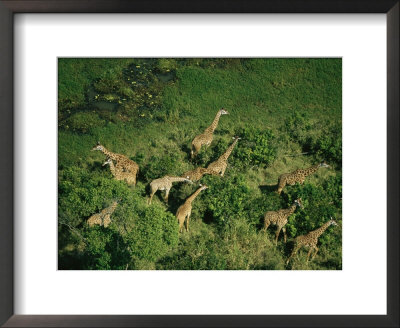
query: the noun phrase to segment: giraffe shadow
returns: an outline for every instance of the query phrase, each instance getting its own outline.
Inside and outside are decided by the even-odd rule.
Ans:
[[[174,214],[175,214],[178,208],[185,202],[186,198],[192,194],[193,192],[190,185],[180,184],[176,184],[171,189],[169,197],[168,206],[168,210]]]
[[[275,192],[277,189],[277,185],[259,185],[259,188],[262,193],[268,193]]]
[[[104,163],[97,161],[93,161],[95,162],[89,163],[87,165],[87,169],[91,172],[109,172],[111,171],[107,168],[109,167],[104,167],[102,164]]]
[[[186,154],[186,159],[189,161],[191,161],[191,147],[186,143],[182,143],[181,145],[180,143],[179,149]]]
[[[210,210],[208,209],[204,212],[203,217],[203,222],[206,224],[210,224],[214,222],[215,221],[214,219],[213,212]]]
[[[281,247],[283,254],[287,257],[285,258],[289,257],[293,249],[294,245],[294,239],[290,240],[290,238],[286,243],[282,243],[282,245]]]

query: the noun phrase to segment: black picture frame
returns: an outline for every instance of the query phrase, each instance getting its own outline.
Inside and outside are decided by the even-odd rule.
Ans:
[[[198,1],[176,0],[95,0],[89,1],[59,0],[20,1],[16,0],[0,0],[0,148],[5,159],[0,162],[0,323],[6,327],[160,327],[164,326],[187,327],[220,327],[224,326],[235,327],[243,326],[252,327],[399,327],[399,145],[399,0],[393,0],[242,0],[206,0]],[[13,281],[13,203],[14,163],[12,159],[14,154],[13,121],[13,16],[17,13],[385,13],[387,17],[387,315],[299,315],[285,316],[279,315],[233,316],[215,315],[211,316],[163,315],[156,316],[134,315],[101,316],[95,315],[14,315]]]

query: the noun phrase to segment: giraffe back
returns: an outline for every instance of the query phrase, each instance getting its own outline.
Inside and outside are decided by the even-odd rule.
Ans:
[[[189,171],[188,171],[182,174],[181,177],[186,178],[192,181],[196,181],[200,180],[203,176],[205,174],[209,174],[208,171],[209,173],[208,169],[200,167],[197,168],[193,170]]]

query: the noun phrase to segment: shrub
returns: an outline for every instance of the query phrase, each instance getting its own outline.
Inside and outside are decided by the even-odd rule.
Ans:
[[[144,260],[155,261],[160,257],[166,254],[171,248],[176,246],[178,242],[178,224],[175,216],[170,213],[166,212],[163,208],[153,204],[150,208],[146,206],[138,209],[135,213],[135,224],[131,232],[129,232],[125,238],[128,245],[134,262],[137,260]]]
[[[161,155],[155,155],[151,156],[142,170],[142,175],[145,180],[149,182],[156,178],[160,178],[166,175],[176,175],[178,176],[183,173],[186,169],[184,165],[184,161],[183,156],[180,152],[174,151],[173,149],[165,150],[165,152]]]
[[[241,174],[237,176],[233,176],[222,179],[219,177],[207,177],[204,181],[210,188],[206,191],[210,194],[206,197],[205,204],[205,211],[211,215],[214,222],[220,225],[225,225],[231,220],[233,220],[243,216],[248,217],[245,212],[246,206],[250,197],[250,189],[247,185],[245,179]]]
[[[284,203],[281,197],[275,192],[270,192],[272,193],[262,195],[257,197],[250,197],[249,201],[246,205],[245,211],[247,212],[246,216],[249,222],[258,227],[261,228],[263,227],[263,221],[264,215],[267,211],[271,211],[278,210],[284,207]]]
[[[325,160],[332,165],[336,165],[339,169],[342,167],[342,139],[341,126],[335,124],[329,128],[327,132],[325,133],[313,143],[311,147],[311,151],[316,154],[317,158],[321,160]]]
[[[285,138],[288,138],[290,141],[298,143],[303,147],[303,151],[310,151],[310,144],[313,139],[310,135],[310,133],[314,128],[312,122],[306,113],[302,113],[298,111],[295,111],[286,119],[282,128]]]
[[[134,268],[136,261],[145,260],[154,261],[159,257],[165,254],[178,243],[178,224],[176,218],[170,213],[166,212],[164,208],[156,204],[148,207],[146,203],[144,185],[139,184],[132,190],[124,182],[111,179],[102,175],[91,173],[75,168],[70,168],[60,173],[59,192],[59,229],[78,235],[75,239],[71,238],[77,250],[79,242],[84,242],[79,256],[83,262],[78,263],[80,269],[121,269],[130,263],[130,268]],[[118,206],[112,216],[111,225],[107,228],[98,226],[89,227],[84,223],[88,217],[108,206],[111,201],[116,199],[120,200]],[[69,256],[60,250],[60,261]]]
[[[103,270],[118,270],[125,269],[130,260],[130,256],[125,243],[119,234],[115,231],[111,229],[106,229],[102,227],[84,228],[84,236],[86,244],[82,257],[82,269]]]
[[[67,169],[59,172],[59,219],[63,222],[75,227],[79,226],[91,215],[98,212],[107,206],[115,199],[126,199],[130,193],[129,187],[122,182],[112,179],[104,173],[100,174],[97,172],[89,173],[86,171],[75,167],[71,167]]]
[[[234,164],[236,167],[243,168],[248,167],[248,165],[267,166],[271,164],[276,158],[277,150],[274,141],[275,138],[271,130],[268,129],[262,130],[252,127],[240,129],[237,134],[242,138],[238,143],[234,152]]]
[[[288,194],[288,204],[292,203],[294,199],[301,197],[303,202],[304,208],[296,211],[295,214],[290,217],[287,226],[288,234],[293,237],[305,234],[320,227],[332,217],[335,218],[340,218],[341,214],[341,208],[335,202],[339,196],[339,194],[341,199],[341,186],[337,178],[332,177],[330,182],[324,186],[315,186],[310,184],[298,185],[298,184],[293,187]],[[332,234],[326,232],[320,239],[322,245],[331,238],[334,238]]]
[[[91,112],[87,111],[85,112],[80,112],[73,114],[65,120],[61,122],[61,127],[65,129],[65,130],[69,130],[80,133],[86,133],[90,132],[92,128],[104,126],[106,122],[100,118],[96,112]]]

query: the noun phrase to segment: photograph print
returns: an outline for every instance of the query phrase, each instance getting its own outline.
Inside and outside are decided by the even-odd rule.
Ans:
[[[342,58],[58,58],[58,270],[342,270]]]

